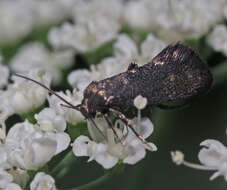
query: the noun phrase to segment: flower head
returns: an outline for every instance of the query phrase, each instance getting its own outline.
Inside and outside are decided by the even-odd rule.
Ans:
[[[64,102],[54,95],[50,95],[52,96],[48,97],[48,101],[51,108],[55,110],[57,114],[62,115],[67,122],[72,124],[76,124],[79,121],[83,120],[84,118],[82,114],[78,111],[74,109],[67,108],[61,105],[65,103]],[[83,97],[81,91],[74,90],[72,94],[68,89],[65,93],[61,92],[58,93],[58,94],[69,102],[73,104],[73,105],[77,105],[81,103]]]
[[[212,32],[209,35],[207,39],[208,44],[212,47],[213,47],[215,51],[217,51],[221,52],[226,55],[227,55],[227,27],[224,25],[218,24],[220,25],[216,25]]]
[[[17,167],[25,169],[30,170],[36,169],[42,166],[47,162],[55,155],[57,148],[57,144],[56,140],[36,130],[35,131],[35,126],[27,121],[26,121],[22,123],[18,123],[13,126],[12,126],[7,135],[4,146],[8,155],[8,160],[11,165]]]
[[[172,161],[177,165],[181,165],[184,161],[184,154],[180,151],[171,151],[171,152]]]
[[[2,18],[0,21],[1,30],[0,31],[0,43],[12,42],[25,36],[31,31],[33,24],[33,20],[32,11],[30,5],[25,2],[27,1],[19,1],[15,2],[7,1],[3,0],[5,1],[0,1],[0,17]]]
[[[49,34],[49,41],[55,49],[72,48],[77,52],[86,52],[97,48],[103,44],[116,38],[119,30],[120,30],[119,15],[121,14],[118,14],[121,9],[122,4],[121,1],[116,1],[112,0],[107,2],[103,0],[100,3],[100,0],[95,0],[87,2],[83,1],[78,1],[74,9],[74,24],[64,23],[62,26],[53,28]]]
[[[14,82],[14,83],[8,86],[8,90],[11,92],[11,96],[9,97],[11,104],[13,108],[16,113],[25,113],[35,109],[41,106],[44,102],[48,94],[47,90],[31,81],[27,81],[21,78],[14,76],[12,78]],[[50,84],[50,77],[47,73],[42,71],[43,70],[38,70],[34,69],[29,72],[28,77],[29,77],[42,83],[47,86],[51,85]]]
[[[57,148],[55,154],[55,155],[61,152],[66,149],[69,145],[70,141],[70,138],[68,134],[64,132],[66,128],[66,122],[63,116],[58,114],[57,114],[55,110],[51,108],[44,108],[39,114],[35,114],[35,119],[36,119],[38,124],[36,126],[37,129],[42,131],[43,133],[44,131],[45,136],[54,140],[57,142]]]
[[[1,168],[0,169],[0,188],[6,190],[22,190],[22,188],[17,184],[13,183],[13,176],[6,171]]]
[[[184,164],[183,165],[196,169],[205,170],[217,171],[210,177],[210,180],[212,180],[219,176],[223,175],[225,179],[227,182],[227,148],[223,144],[216,140],[209,139],[204,141],[199,145],[203,146],[198,155],[198,157],[202,165],[191,163],[184,160],[184,155],[182,152],[178,151],[172,151],[171,154],[173,162],[174,162],[178,165]]]
[[[138,95],[134,100],[134,104],[137,109],[141,110],[145,108],[147,104],[147,98],[144,97],[140,95]]]
[[[38,172],[40,173],[37,173],[35,177],[31,183],[30,185],[30,189],[33,190],[43,189],[48,190],[57,190],[56,185],[55,187],[55,182],[54,178],[49,175],[48,175],[43,172]]]
[[[48,108],[44,108],[39,114],[35,114],[35,118],[37,121],[41,130],[46,131],[61,132],[65,130],[66,128],[66,122],[63,116],[61,115],[57,115],[54,109]]]
[[[136,163],[145,157],[146,153],[145,149],[146,149],[145,145],[129,130],[125,128],[124,124],[120,120],[116,120],[114,130],[116,131],[116,135],[111,129],[108,125],[103,118],[96,118],[95,121],[100,131],[97,130],[93,123],[88,122],[88,127],[92,140],[85,136],[80,136],[74,141],[73,146],[73,151],[76,156],[88,156],[90,161],[94,160],[100,164],[106,169],[111,168],[116,165],[119,160],[123,160],[123,163],[132,164]],[[153,130],[153,125],[149,119],[145,119],[141,121],[140,126],[136,125],[137,121],[133,121],[135,129],[142,137],[147,138],[152,134]],[[148,143],[153,149],[153,151],[157,150],[156,146],[152,143]],[[124,147],[120,141],[123,140]],[[116,136],[117,133],[118,139]]]
[[[21,47],[18,52],[13,58],[10,62],[10,65],[11,69],[15,72],[22,73],[26,73],[32,70],[36,69],[40,70],[44,70],[50,75],[53,80],[54,85],[60,83],[62,77],[61,74],[61,69],[65,69],[72,65],[74,53],[73,52],[69,50],[61,51],[56,51],[50,52],[42,43],[38,42],[31,42],[33,43],[28,43]]]

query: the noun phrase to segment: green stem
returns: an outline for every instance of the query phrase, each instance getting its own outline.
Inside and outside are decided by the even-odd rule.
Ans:
[[[222,84],[227,81],[227,63],[222,63],[224,64],[221,64],[215,67],[214,68],[212,71],[214,79],[214,82],[215,86],[221,85]]]
[[[112,178],[112,177],[120,175],[120,174],[124,172],[123,171],[124,169],[123,164],[119,164],[119,165],[115,167],[115,168],[111,170],[107,173],[95,180],[90,182],[90,183],[83,185],[80,186],[75,188],[69,189],[72,190],[88,190],[103,186],[104,185],[108,183],[109,183],[109,182]]]
[[[51,175],[55,177],[57,179],[61,178],[67,173],[69,166],[70,168],[72,163],[73,164],[75,162],[76,158],[73,154],[71,150],[70,153],[69,151],[56,167],[55,166],[51,172]]]

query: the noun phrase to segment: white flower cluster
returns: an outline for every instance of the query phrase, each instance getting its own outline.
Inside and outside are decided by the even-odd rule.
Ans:
[[[74,24],[65,23],[61,26],[52,29],[49,34],[49,40],[53,47],[57,49],[62,48],[73,48],[77,52],[84,52],[95,49],[106,42],[110,41],[116,38],[121,26],[120,27],[119,16],[121,15],[122,3],[120,0],[111,0],[107,1],[103,0],[98,0],[88,1],[78,0],[73,10],[74,15],[73,16],[73,20]]]
[[[10,62],[10,66],[13,72],[25,74],[31,70],[38,69],[44,70],[50,74],[54,85],[58,84],[61,82],[62,74],[61,70],[69,68],[73,63],[74,52],[73,54],[73,52],[69,50],[61,51],[55,51],[51,52],[40,42],[32,42],[20,47],[20,48],[16,55],[12,58]]]
[[[57,155],[68,147],[70,143],[70,138],[68,134],[63,131],[66,129],[66,122],[62,116],[56,114],[55,110],[48,108],[44,108],[40,113],[35,115],[36,121],[37,119],[37,124],[32,124],[27,121],[20,123],[18,123],[11,127],[4,140],[0,148],[1,161],[0,165],[2,178],[1,176],[0,188],[10,188],[7,186],[12,185],[12,181],[16,182],[18,183],[13,185],[19,188],[18,184],[23,188],[26,184],[28,182],[29,178],[26,173],[26,170],[35,170],[43,166],[55,155]],[[45,185],[48,190],[52,188],[56,189],[53,178],[43,173],[38,173],[31,184],[30,183],[30,188],[36,190],[39,186],[44,188]],[[22,171],[24,172],[17,172]]]
[[[209,35],[207,38],[207,43],[216,51],[221,52],[225,55],[227,56],[227,27],[225,25],[221,24],[217,25],[216,25],[213,30]]]
[[[123,160],[123,163],[132,164],[136,163],[145,157],[146,153],[145,149],[147,148],[145,146],[130,130],[124,140],[125,146],[124,146],[117,140],[115,135],[111,129],[109,128],[107,124],[103,118],[96,118],[95,121],[104,135],[108,138],[106,139],[103,138],[92,123],[88,122],[88,127],[92,140],[91,140],[86,136],[80,136],[74,141],[73,145],[73,151],[76,156],[88,156],[89,158],[88,162],[94,160],[100,164],[106,169],[112,168],[113,166],[117,164],[119,160]],[[145,138],[149,137],[153,131],[153,126],[150,120],[147,118],[140,122],[140,125],[138,125],[136,120],[134,123],[135,128],[142,137]],[[126,132],[123,124],[118,119],[115,124],[116,130],[119,137],[123,137]],[[156,146],[152,143],[149,143],[153,151],[157,150]]]
[[[49,1],[27,0],[10,1],[6,0],[2,0],[0,3],[0,17],[2,18],[0,21],[1,30],[0,31],[0,44],[11,42],[15,41],[24,37],[31,32],[33,28],[40,26],[47,25],[51,25],[59,22],[65,18],[72,14],[71,11],[71,6],[76,3],[72,0],[68,0],[60,1],[62,0]]]
[[[40,107],[43,104],[47,97],[48,93],[43,87],[39,86],[38,86],[32,82],[29,82],[21,78],[14,76],[13,75],[12,79],[14,83],[8,85],[7,89],[8,90],[4,92],[9,96],[8,98],[10,101],[11,106],[13,109],[15,113],[26,113]],[[34,69],[36,70],[32,70],[28,73],[28,77],[32,78],[44,84],[44,85],[49,86],[50,84],[51,78],[45,71]]]
[[[125,163],[130,164],[134,164],[144,158],[146,154],[146,150],[147,146],[140,141],[131,130],[128,129],[121,120],[117,120],[114,125],[115,133],[111,129],[107,123],[104,118],[97,118],[93,121],[95,121],[96,125],[100,127],[98,131],[96,127],[92,122],[88,122],[88,128],[92,141],[86,136],[80,136],[76,139],[72,145],[73,147],[73,153],[77,156],[89,156],[88,162],[94,160],[100,164],[106,169],[111,168],[117,164],[120,159]],[[142,121],[139,115],[138,117],[133,119],[133,126],[136,131],[145,139],[151,135],[153,131],[153,125],[149,119],[145,117]],[[156,151],[157,147],[152,143],[148,143],[151,148],[152,146],[152,151]],[[140,96],[136,99],[140,99],[142,105],[144,102],[143,97]],[[144,104],[143,108],[146,106]],[[101,130],[102,136],[100,133]]]
[[[8,172],[4,170],[0,169],[0,188],[6,190],[20,190],[24,189],[26,184],[29,179],[28,175],[25,171],[18,169],[15,170],[13,169]],[[30,185],[30,190],[35,190],[42,189],[49,190],[57,190],[56,186],[55,185],[55,181],[51,176],[46,174],[43,172],[38,172],[33,180]],[[24,185],[23,183],[24,181]]]
[[[5,84],[5,90],[0,90],[0,99],[2,103],[0,105],[0,124],[2,127],[0,134],[0,139],[5,136],[5,122],[8,118],[10,116],[14,114],[15,113],[19,114],[23,114],[33,110],[40,107],[44,102],[48,94],[48,92],[44,89],[43,88],[36,85],[35,84],[16,77],[15,76],[10,79],[14,82],[12,83],[8,83],[8,78],[9,70],[6,66],[2,66],[2,83]],[[50,85],[50,77],[46,74],[41,71],[37,70],[34,70],[30,72],[29,71],[28,76],[29,76],[44,84],[48,86]]]
[[[206,170],[215,171],[215,172],[210,178],[211,181],[219,176],[224,176],[224,177],[227,182],[227,147],[225,146],[220,142],[216,140],[210,139],[208,139],[200,143],[200,145],[203,146],[198,155],[199,161],[200,161],[202,165],[191,163],[184,160],[184,156],[182,152],[178,151],[172,151],[171,154],[173,162],[177,164],[177,165],[181,165],[182,164],[188,167],[195,168],[193,169]]]
[[[107,1],[103,0],[91,0],[87,1],[79,0],[75,1],[71,0],[40,1],[36,0],[19,0],[15,2],[5,0],[0,1],[0,13],[1,19],[0,24],[1,28],[0,35],[0,44],[10,41],[14,41],[27,35],[33,28],[38,26],[55,24],[68,18],[72,19],[73,25],[66,22],[59,27],[54,27],[49,34],[49,42],[56,48],[73,48],[75,51],[82,52],[88,51],[98,47],[108,41],[115,39],[120,29],[126,25],[129,25],[134,28],[153,30],[166,39],[181,39],[185,36],[193,36],[198,37],[204,34],[216,23],[226,16],[227,4],[224,0],[199,0],[191,2],[190,0],[166,0],[154,1],[146,0],[134,1],[112,0]]]
[[[223,8],[226,7],[226,2],[223,0],[211,1],[213,0],[200,0],[196,1],[184,0],[164,0],[156,1],[142,0],[140,1],[128,1],[125,9],[124,10],[124,18],[127,23],[133,27],[140,28],[152,28],[160,35],[166,39],[171,39],[178,40],[185,36],[191,36],[198,37],[204,34],[218,21],[225,15],[226,9]]]

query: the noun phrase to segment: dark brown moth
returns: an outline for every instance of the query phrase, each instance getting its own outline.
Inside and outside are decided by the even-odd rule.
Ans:
[[[67,104],[65,106],[79,111],[98,128],[93,119],[98,112],[102,113],[112,129],[113,127],[107,115],[111,113],[124,122],[135,134],[140,140],[150,148],[151,148],[144,138],[135,131],[130,121],[122,112],[134,107],[134,100],[139,94],[148,99],[148,106],[157,106],[161,108],[169,108],[165,104],[171,101],[180,100],[186,100],[206,94],[210,89],[212,82],[212,75],[208,68],[208,67],[192,49],[180,43],[170,45],[165,48],[155,57],[148,63],[140,67],[136,63],[131,63],[126,71],[112,77],[103,80],[91,82],[84,91],[84,97],[81,104],[77,105],[73,105],[69,102],[65,100],[56,93],[47,87],[34,80],[18,74],[15,75],[32,81],[42,86],[47,89],[53,94],[54,94]]]

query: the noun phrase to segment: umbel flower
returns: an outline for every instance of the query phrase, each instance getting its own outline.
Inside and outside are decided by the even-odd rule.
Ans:
[[[11,102],[11,104],[15,112],[19,114],[28,113],[28,112],[38,108],[44,103],[48,93],[45,89],[40,86],[38,86],[32,82],[31,81],[27,81],[21,78],[14,76],[13,75],[12,79],[15,83],[8,85],[8,92],[10,93],[9,98]],[[34,79],[48,86],[50,85],[50,81],[51,79],[50,75],[43,70],[37,69],[33,69],[35,70],[31,70],[28,74],[29,77]]]
[[[99,47],[104,44],[116,38],[121,26],[119,20],[119,15],[123,5],[121,1],[111,0],[108,1],[102,0],[84,1],[78,0],[76,6],[74,6],[73,11],[74,15],[72,19],[75,24],[70,24],[66,22],[61,26],[52,28],[48,36],[50,44],[57,49],[66,49],[71,48],[78,52],[86,52],[94,49]]]
[[[184,155],[182,152],[178,151],[172,151],[171,153],[172,159],[177,165],[181,165],[182,164],[189,167],[202,170],[208,170],[215,171],[215,172],[210,178],[211,181],[219,176],[224,176],[224,177],[227,182],[227,147],[226,147],[220,142],[216,140],[210,139],[209,139],[204,141],[199,145],[203,146],[198,155],[198,157],[202,165],[191,163],[184,160]]]
[[[74,54],[73,52],[69,50],[59,51],[51,51],[46,48],[41,42],[30,42],[20,47],[16,55],[11,59],[10,64],[10,68],[11,68],[13,72],[26,74],[28,72],[35,69],[44,70],[51,76],[52,82],[55,86],[61,82],[62,77],[61,70],[63,70],[69,68],[73,63],[73,58]]]
[[[216,51],[221,52],[225,55],[227,55],[227,27],[225,25],[221,24],[217,25],[216,25],[213,30],[208,36],[207,39],[207,43]]]
[[[116,133],[111,129],[106,121],[101,117],[96,117],[95,121],[100,130],[99,132],[92,122],[88,122],[88,130],[90,134],[91,138],[82,135],[77,138],[72,145],[73,147],[73,153],[77,156],[89,156],[88,162],[94,160],[100,164],[106,169],[112,168],[115,164],[116,165],[120,159],[125,163],[130,164],[134,164],[144,158],[146,154],[146,146],[135,136],[133,132],[126,127],[121,120],[117,120],[114,124],[114,129]],[[140,117],[133,118],[133,125],[135,129],[142,137],[146,139],[152,134],[153,130],[153,125],[151,121],[147,118],[140,119]],[[153,142],[148,144],[152,147],[152,151],[156,151],[157,149]]]
[[[55,181],[51,176],[44,173],[44,172],[41,172],[37,173],[35,177],[31,183],[30,185],[30,189],[33,190],[57,190],[57,189],[55,185]]]
[[[71,124],[75,124],[80,121],[84,119],[83,115],[79,112],[76,110],[67,108],[62,106],[61,104],[65,103],[64,102],[54,95],[50,95],[52,96],[48,97],[48,101],[51,108],[55,110],[58,114],[63,116],[66,121]],[[77,105],[81,103],[83,97],[81,91],[74,90],[72,93],[68,90],[67,89],[65,93],[61,92],[57,93],[66,100],[74,105]]]

